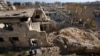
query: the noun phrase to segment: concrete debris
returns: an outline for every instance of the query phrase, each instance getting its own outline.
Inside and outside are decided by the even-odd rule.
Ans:
[[[77,56],[77,53],[95,53],[100,54],[100,32],[94,31],[88,28],[89,29],[86,29],[88,25],[86,25],[86,22],[90,23],[89,22],[90,20],[85,21],[85,20],[79,19],[80,20],[73,19],[67,14],[57,7],[55,6],[50,7],[55,11],[50,12],[48,11],[45,12],[44,10],[45,10],[42,6],[38,6],[41,8],[25,9],[16,10],[8,11],[0,11],[1,15],[0,13],[0,50],[1,52],[5,51],[20,50],[28,50],[27,53],[30,56],[34,56],[32,55],[39,56],[56,56],[68,54],[72,53],[76,53],[68,56]],[[0,3],[0,10],[1,10],[5,9],[1,6],[2,4]]]
[[[42,48],[43,56],[59,56],[59,48],[57,47],[49,47],[45,48]]]
[[[60,30],[58,35],[56,35],[54,40],[54,44],[60,47],[62,48],[60,49],[64,48],[64,50],[74,52],[72,51],[76,52],[74,51],[80,52],[82,51],[79,50],[85,50],[83,51],[82,52],[88,52],[86,51],[91,52],[100,52],[100,40],[98,35],[93,33],[94,32],[88,32],[81,29],[76,28],[72,27],[71,28],[67,28]]]

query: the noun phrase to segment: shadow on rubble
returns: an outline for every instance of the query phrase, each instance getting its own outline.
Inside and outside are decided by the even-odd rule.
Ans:
[[[0,54],[3,54],[11,51],[14,52],[18,52],[25,51],[29,51],[31,49],[36,49],[40,47],[25,47],[19,48],[21,47],[15,47],[11,48],[10,46],[10,48],[6,48],[2,47],[1,49],[0,47]]]

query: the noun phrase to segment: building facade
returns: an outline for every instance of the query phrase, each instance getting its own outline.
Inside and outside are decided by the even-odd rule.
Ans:
[[[3,48],[5,49],[9,49],[9,50],[13,48],[13,49],[24,48],[37,47],[35,48],[40,47],[50,46],[49,45],[49,44],[47,40],[47,36],[48,38],[46,31],[49,31],[52,23],[51,24],[51,20],[48,18],[44,16],[46,16],[41,9],[26,9],[24,10],[25,9],[21,10],[13,11],[1,12],[0,19],[0,25],[2,25],[2,27],[0,27],[0,45],[1,43],[0,48],[1,51]]]

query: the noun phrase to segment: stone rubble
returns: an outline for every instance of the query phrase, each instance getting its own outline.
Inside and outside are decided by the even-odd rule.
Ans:
[[[70,51],[75,52],[75,51],[80,52],[80,50],[85,50],[82,52],[98,52],[99,54],[100,50],[100,41],[99,36],[100,34],[98,33],[99,34],[94,34],[98,32],[88,32],[84,30],[73,27],[71,27],[63,29],[58,32],[57,32],[49,34],[53,36],[54,33],[55,38],[54,36],[53,39],[53,44],[56,45],[62,49],[63,47],[66,51]]]

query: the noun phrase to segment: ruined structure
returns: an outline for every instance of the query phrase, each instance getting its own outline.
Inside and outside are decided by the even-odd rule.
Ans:
[[[47,32],[51,29],[49,29],[51,26],[53,21],[49,20],[51,19],[47,17],[46,16],[42,9],[38,8],[40,9],[29,9],[14,11],[0,12],[1,13],[0,16],[0,45],[1,43],[0,48],[0,50],[7,48],[7,49],[20,48],[28,48],[32,46],[37,47],[42,47],[49,46],[49,44],[47,40],[47,36],[48,37],[46,33]]]
[[[0,10],[5,10],[6,7],[7,9],[7,4],[6,0],[0,0]]]
[[[100,33],[95,31],[93,31],[90,29],[86,29],[75,27],[76,26],[71,24],[75,21],[71,21],[72,18],[65,13],[60,9],[52,7],[51,6],[52,10],[50,8],[50,12],[47,11],[47,12],[42,9],[42,7],[38,6],[41,8],[24,9],[18,10],[6,11],[0,11],[1,15],[0,13],[0,49],[1,53],[3,51],[20,50],[26,49],[30,51],[27,53],[31,53],[30,56],[33,51],[35,55],[40,56],[54,56],[65,55],[71,53],[84,53],[95,54],[99,54],[100,56]],[[37,55],[38,51],[40,55]],[[51,18],[49,17],[50,15],[51,17]],[[80,24],[79,22],[78,26]],[[52,17],[52,21],[51,19]]]
[[[91,20],[87,19],[83,22],[83,21],[84,20],[80,19],[77,18],[78,21],[71,21],[74,19],[70,17],[72,16],[68,16],[72,14],[67,15],[69,14],[65,13],[61,10],[56,7],[52,7],[51,12],[48,13],[50,14],[46,14],[52,17],[51,18],[57,22],[57,28],[61,28],[60,29],[54,32],[50,33],[49,34],[51,38],[48,40],[52,40],[51,43],[52,41],[54,46],[58,46],[60,50],[60,54],[64,54],[73,53],[90,54],[88,55],[93,54],[99,54],[100,56],[100,43],[99,39],[100,41],[99,37],[100,33],[92,30],[86,27],[87,26],[89,26],[85,24],[90,23],[90,21]],[[53,9],[53,13],[52,11]]]
[[[100,7],[99,7],[95,10],[94,11],[95,20],[97,28],[100,28]]]

